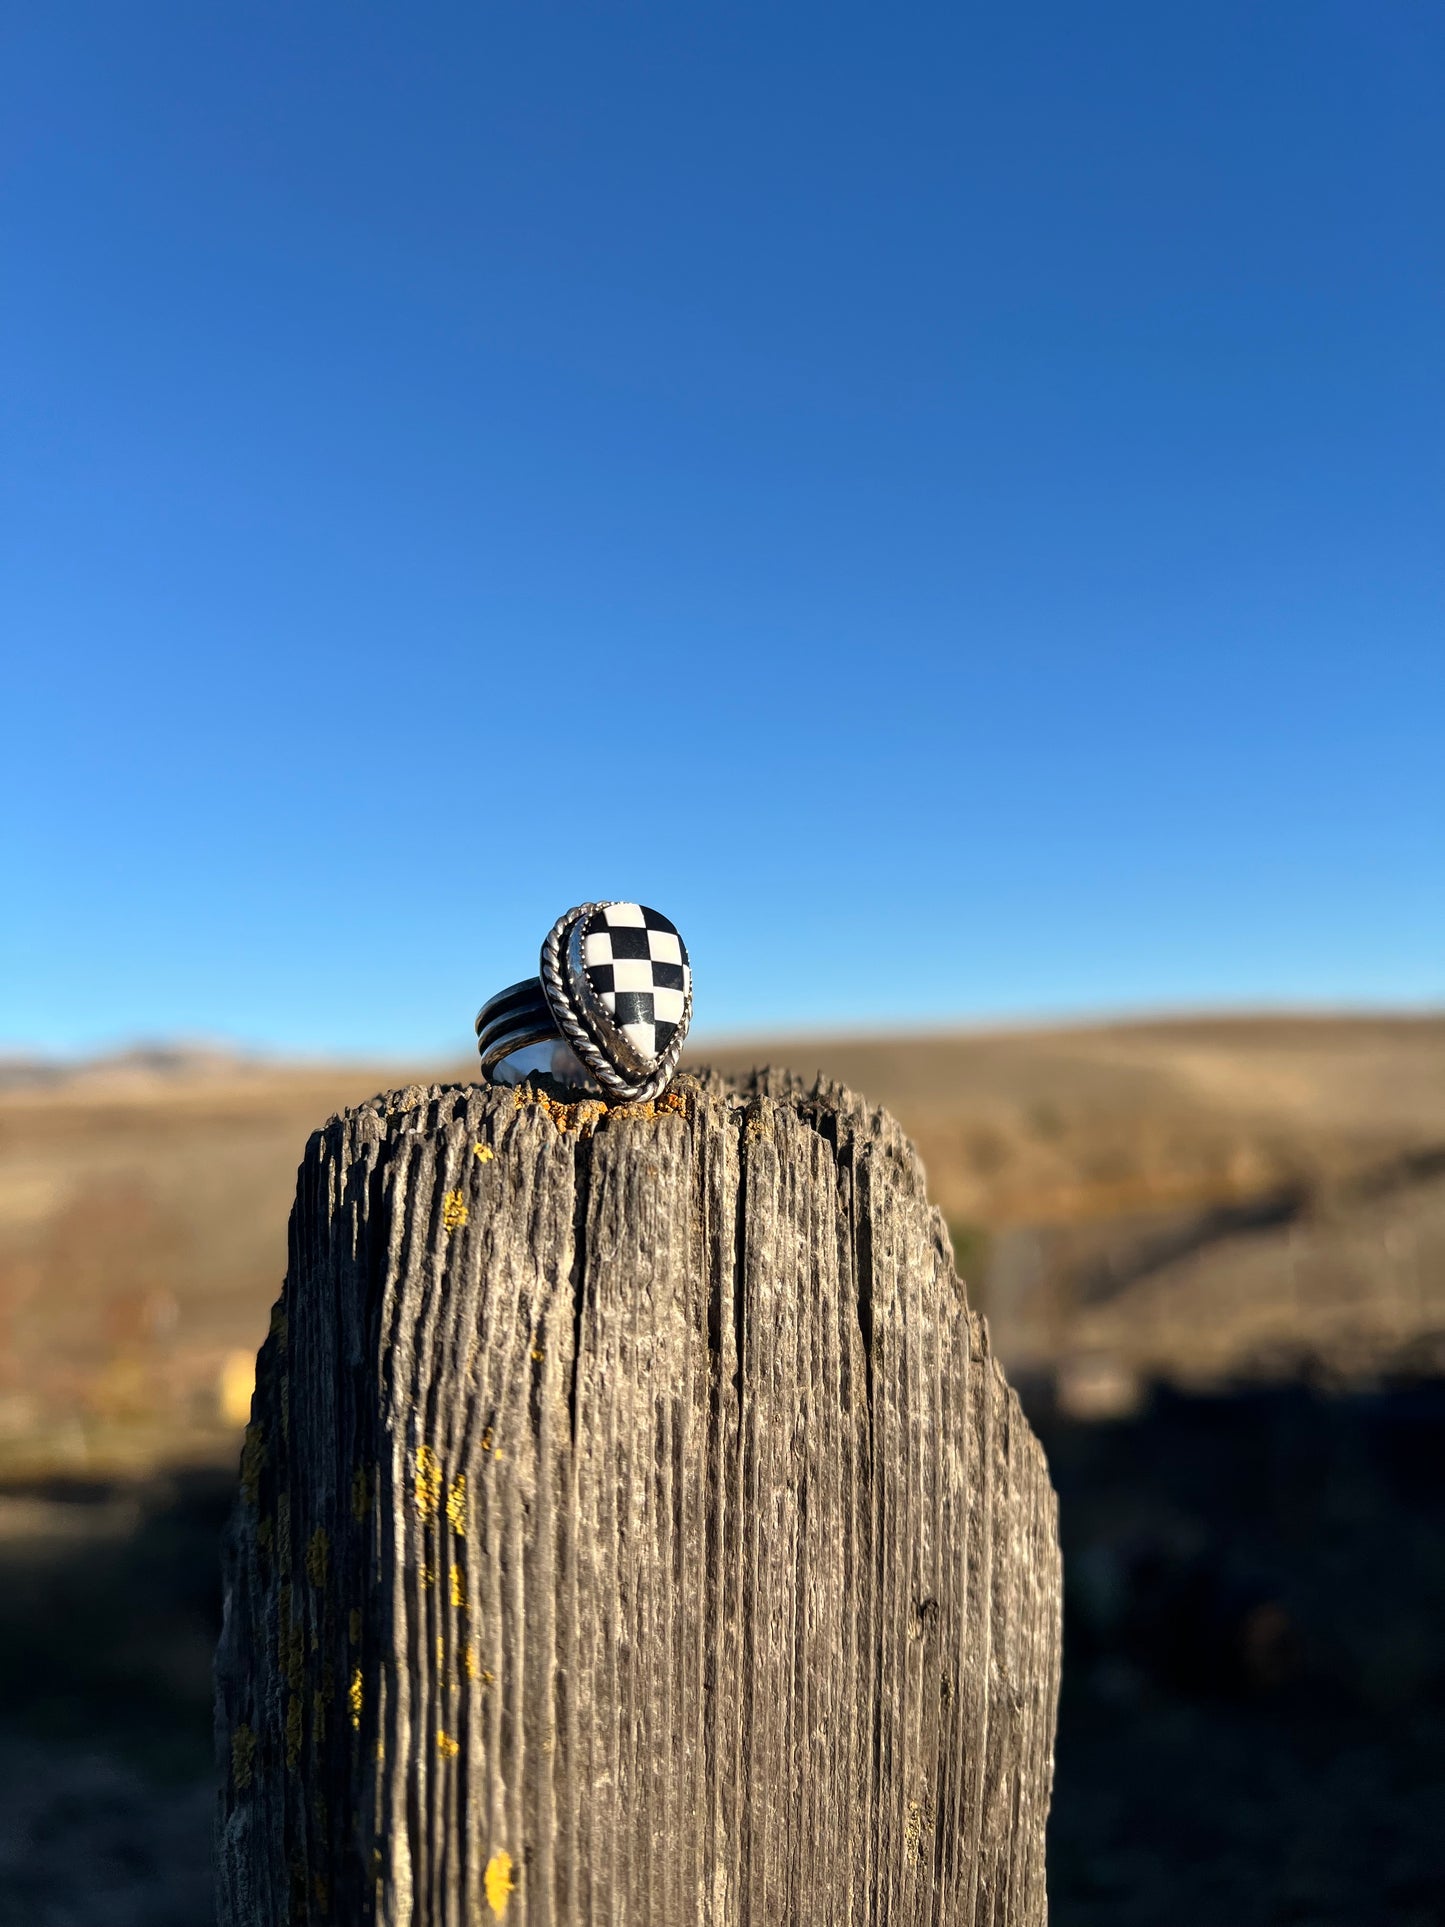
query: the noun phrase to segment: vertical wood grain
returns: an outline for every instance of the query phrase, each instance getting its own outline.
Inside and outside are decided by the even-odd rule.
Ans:
[[[287,1281],[263,1350],[227,1564],[227,1615],[217,1666],[221,1927],[298,1922],[473,1927],[492,1921],[628,1927],[1040,1923],[1059,1658],[1060,1571],[1053,1497],[1042,1456],[966,1302],[916,1157],[894,1122],[844,1090],[765,1072],[742,1086],[685,1076],[657,1106],[562,1105],[532,1091],[436,1087],[392,1093],[332,1121],[309,1142],[299,1176]]]

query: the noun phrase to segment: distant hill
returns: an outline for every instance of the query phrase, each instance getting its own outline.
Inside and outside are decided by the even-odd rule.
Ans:
[[[1194,1018],[912,1038],[787,1039],[708,1052],[720,1069],[742,1068],[763,1055],[809,1074],[821,1070],[889,1106],[907,1126],[927,1165],[931,1192],[950,1222],[960,1265],[1013,1372],[1047,1372],[1079,1406],[1126,1407],[1142,1381],[1161,1376],[1202,1385],[1286,1372],[1365,1380],[1384,1371],[1445,1366],[1445,1016],[1271,1016]]]
[[[132,1086],[240,1078],[276,1068],[275,1060],[221,1043],[166,1041],[140,1044],[87,1058],[77,1058],[16,1054],[0,1055],[0,1091],[83,1087],[91,1090],[120,1083]]]
[[[1259,1016],[878,1038],[796,1038],[697,1046],[690,1060],[739,1071],[767,1061],[838,1078],[896,1113],[920,1148],[968,1283],[1011,1370],[1051,1382],[1077,1411],[1124,1409],[1153,1376],[1199,1383],[1301,1371],[1331,1381],[1411,1368],[1437,1355],[1445,1329],[1445,1018]],[[249,1364],[281,1281],[295,1168],[308,1133],[334,1111],[409,1078],[392,1066],[282,1065],[205,1046],[153,1046],[86,1065],[11,1065],[0,1081],[0,1466],[62,1459],[79,1464],[231,1452]],[[417,1069],[417,1075],[468,1079],[471,1064]]]

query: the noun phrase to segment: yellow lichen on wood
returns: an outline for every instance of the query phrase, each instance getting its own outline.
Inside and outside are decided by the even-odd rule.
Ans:
[[[257,1741],[254,1731],[249,1724],[244,1722],[237,1726],[231,1737],[231,1755],[233,1784],[238,1791],[245,1791],[252,1783]]]
[[[458,1474],[451,1483],[446,1501],[446,1516],[453,1532],[458,1538],[466,1535],[467,1514],[467,1480],[465,1474]]]
[[[460,1661],[463,1673],[467,1679],[475,1679],[477,1675],[477,1664],[474,1644],[469,1639],[461,1648]]]
[[[442,1216],[443,1228],[449,1233],[467,1224],[469,1217],[469,1211],[463,1192],[459,1190],[452,1190],[444,1194]]]
[[[494,1916],[499,1919],[504,1916],[509,1896],[516,1890],[512,1874],[513,1864],[510,1854],[504,1850],[494,1854],[490,1860],[485,1871],[484,1880],[486,1898]]]
[[[440,1460],[430,1446],[424,1444],[417,1447],[415,1457],[415,1495],[418,1515],[424,1522],[436,1518],[440,1509],[443,1484],[443,1473]]]
[[[294,1769],[299,1760],[303,1736],[303,1710],[300,1695],[293,1692],[288,1698],[285,1728],[285,1758],[288,1769]]]
[[[906,1809],[904,1833],[905,1848],[912,1857],[922,1860],[925,1854],[925,1842],[932,1828],[933,1819],[931,1806],[926,1801],[910,1800]]]
[[[445,1758],[456,1758],[460,1751],[460,1746],[458,1741],[443,1729],[437,1728],[436,1741],[439,1753]]]
[[[461,1568],[454,1565],[451,1569],[451,1602],[453,1607],[458,1609],[466,1616],[470,1610],[465,1571]]]
[[[493,1161],[494,1153],[490,1147],[482,1143],[474,1143],[472,1152],[479,1162]]]
[[[260,1480],[267,1456],[264,1436],[260,1422],[253,1419],[246,1427],[241,1457],[241,1486],[244,1499],[247,1504],[255,1506],[258,1500]]]
[[[362,1669],[358,1666],[353,1672],[348,1691],[348,1700],[352,1730],[359,1730],[362,1716],[364,1691]]]
[[[325,1530],[319,1526],[314,1530],[309,1542],[306,1557],[306,1569],[308,1578],[313,1587],[323,1590],[326,1586],[329,1554],[329,1541]]]
[[[299,1689],[304,1663],[304,1641],[302,1631],[295,1623],[292,1610],[292,1587],[284,1582],[278,1592],[278,1662],[282,1673],[293,1690]]]

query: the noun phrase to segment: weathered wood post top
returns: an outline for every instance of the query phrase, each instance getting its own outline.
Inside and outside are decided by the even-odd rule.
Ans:
[[[767,1072],[741,1086],[685,1074],[655,1103],[564,1101],[540,1088],[430,1087],[387,1094],[327,1124],[307,1145],[292,1222],[288,1276],[262,1356],[227,1572],[227,1617],[217,1666],[222,1927],[329,1923],[771,1927],[1044,1922],[1044,1845],[1059,1664],[1060,1577],[1054,1501],[1044,1460],[966,1302],[915,1154],[894,1122],[842,1089]]]

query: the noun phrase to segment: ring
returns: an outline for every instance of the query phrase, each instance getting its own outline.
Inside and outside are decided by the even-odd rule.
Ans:
[[[575,906],[555,923],[542,946],[539,974],[500,991],[482,1006],[475,1023],[482,1071],[495,1082],[515,1082],[532,1070],[545,1070],[564,1083],[587,1084],[625,1101],[646,1102],[660,1095],[674,1076],[691,1020],[692,986],[688,953],[675,926],[658,912],[633,902],[593,902]]]

